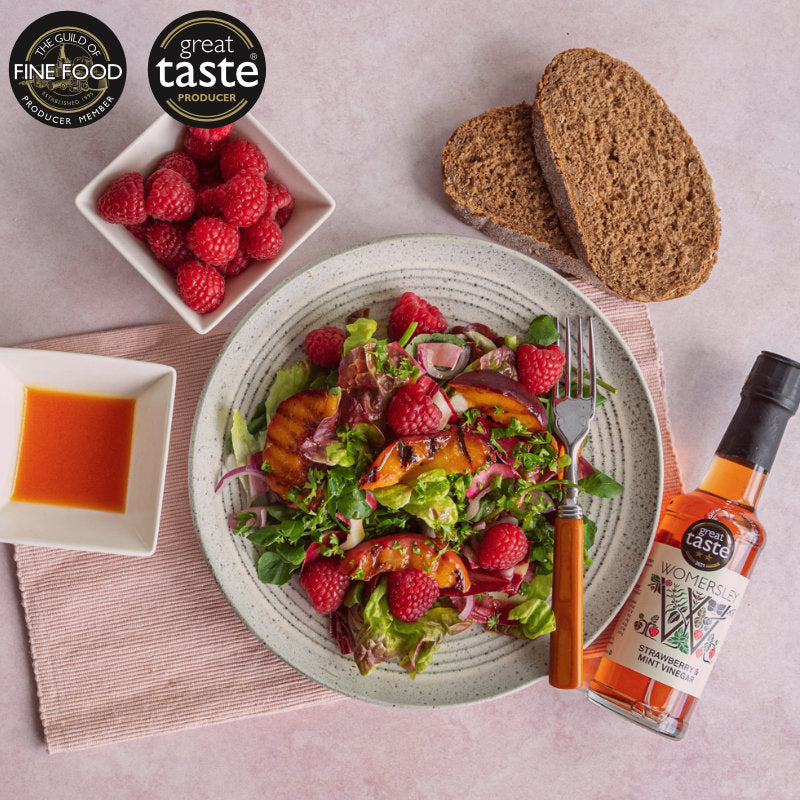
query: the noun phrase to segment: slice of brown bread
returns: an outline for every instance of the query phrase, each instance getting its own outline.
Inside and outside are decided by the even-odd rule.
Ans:
[[[643,301],[656,301],[685,296],[707,280],[716,260],[721,227],[709,176],[691,137],[652,86],[628,64],[590,48],[563,51],[551,61],[539,82],[533,112],[534,147],[564,230],[579,258],[587,262],[601,283],[622,296]]]
[[[526,102],[510,106],[492,108],[461,124],[452,134],[443,148],[441,164],[442,182],[450,206],[459,218],[504,245],[538,258],[559,269],[575,274],[589,269],[578,261],[559,223],[551,197],[535,156],[531,122],[532,106]]]

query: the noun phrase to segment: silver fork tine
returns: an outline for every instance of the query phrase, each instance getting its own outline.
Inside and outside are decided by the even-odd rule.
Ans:
[[[564,379],[564,396],[569,397],[571,390],[571,368],[572,364],[571,345],[571,320],[567,316],[564,326],[564,345],[566,357]]]
[[[584,365],[584,354],[583,350],[584,334],[584,322],[583,317],[578,317],[578,335],[575,343],[577,352],[576,389],[575,397],[584,397],[584,380],[583,378],[585,370]]]
[[[596,368],[595,363],[596,359],[594,331],[594,319],[590,317],[588,321],[589,333],[589,351],[588,355],[589,365],[590,397],[594,406],[596,402]]]

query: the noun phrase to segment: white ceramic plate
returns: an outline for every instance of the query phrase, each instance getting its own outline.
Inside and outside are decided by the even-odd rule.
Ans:
[[[155,551],[161,510],[176,380],[175,370],[169,366],[129,359],[33,349],[0,348],[0,414],[5,423],[0,428],[0,542],[57,547],[123,555],[147,556]],[[58,391],[136,398],[125,513],[120,513],[15,501],[11,497],[15,477],[26,385]]]
[[[584,510],[598,525],[593,562],[585,577],[585,643],[596,637],[621,606],[643,566],[654,532],[662,494],[661,444],[656,415],[645,382],[626,345],[599,310],[563,279],[534,260],[498,245],[460,236],[416,235],[388,238],[343,251],[312,265],[279,286],[244,318],[222,350],[208,378],[197,409],[190,449],[189,480],[194,521],[210,567],[225,595],[257,637],[283,659],[320,684],[361,700],[407,707],[462,705],[509,693],[547,675],[548,637],[530,641],[491,635],[476,626],[445,641],[428,669],[413,681],[397,665],[381,665],[371,676],[361,677],[351,657],[342,656],[327,630],[327,619],[316,614],[295,579],[284,587],[265,586],[257,580],[252,546],[229,533],[226,517],[244,502],[235,486],[214,494],[225,454],[225,439],[234,407],[248,416],[267,391],[277,370],[301,357],[305,333],[324,324],[342,324],[350,312],[368,306],[375,318],[385,318],[402,291],[412,290],[439,307],[451,325],[480,321],[503,333],[523,333],[535,315],[594,314],[597,318],[597,349],[600,375],[620,392],[598,409],[587,454],[598,467],[625,485],[624,494],[609,501],[592,498]]]
[[[165,154],[182,148],[183,125],[164,113],[82,189],[75,199],[76,206],[85,217],[132,265],[142,276],[197,333],[204,334],[211,330],[231,311],[257,288],[272,269],[281,263],[315,231],[331,214],[335,205],[333,199],[305,169],[252,116],[247,115],[236,122],[231,137],[246,139],[258,145],[267,158],[269,166],[269,178],[285,185],[295,198],[295,210],[283,229],[283,247],[275,260],[252,263],[243,273],[227,280],[225,298],[218,308],[208,314],[200,314],[187,306],[178,294],[174,274],[156,261],[147,244],[136,239],[123,226],[106,222],[96,212],[96,200],[111,181],[125,172],[138,171],[146,178]]]

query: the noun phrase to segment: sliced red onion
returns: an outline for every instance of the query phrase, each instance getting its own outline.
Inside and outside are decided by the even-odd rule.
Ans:
[[[266,509],[262,506],[251,506],[239,512],[232,512],[228,514],[228,522],[231,533],[235,530],[237,523],[235,518],[238,514],[249,513],[256,513],[256,520],[248,527],[256,528],[260,528],[265,526],[267,522],[267,514]]]
[[[365,536],[363,522],[361,519],[350,519],[349,533],[345,540],[341,545],[342,550],[347,550],[351,549],[364,540]]]
[[[528,558],[525,558],[516,565],[513,569],[514,576],[519,578],[521,581],[526,579],[531,579],[534,576],[528,577],[528,573],[532,571],[532,567]]]
[[[251,497],[255,496],[263,492],[268,492],[269,488],[263,470],[261,469],[263,462],[263,454],[260,452],[250,454],[247,459],[247,465],[257,469],[257,474],[249,476],[250,490]]]
[[[524,494],[521,499],[526,501],[532,499],[539,501],[546,499],[548,502],[542,505],[541,513],[547,513],[555,508],[555,504],[551,496],[543,490],[536,490],[534,489]]]
[[[374,512],[377,508],[377,500],[374,494],[371,491],[367,490],[365,492],[365,499],[367,503]]]
[[[495,570],[496,573],[504,579],[510,581],[513,577],[515,573],[514,570],[514,566],[506,569],[500,570]]]
[[[460,554],[462,558],[467,560],[469,566],[477,566],[477,560],[475,542],[475,537],[471,537],[470,542],[462,543]]]
[[[448,398],[451,407],[455,413],[462,413],[469,408],[469,403],[463,395],[459,393],[456,393]]]
[[[453,416],[453,411],[444,393],[440,390],[435,392],[431,398],[436,406],[438,407],[441,413],[440,421],[435,430],[437,432],[442,430],[449,425]]]
[[[454,421],[458,414],[453,407],[449,397],[445,391],[440,388],[440,392],[450,412],[452,420]]]
[[[260,490],[265,491],[267,487],[263,472],[259,467],[248,464],[233,469],[222,475],[215,488],[215,492],[218,491],[231,480],[245,475],[259,478],[264,488]]]
[[[459,345],[448,342],[425,342],[416,346],[416,359],[427,373],[438,380],[448,380],[463,370],[469,362],[470,356],[470,345]]]
[[[336,516],[339,520],[348,525],[348,533],[346,538],[340,544],[341,550],[347,550],[351,549],[365,539],[364,524],[362,519],[352,518],[347,518],[337,512]]]
[[[489,492],[491,488],[489,485],[470,497],[469,490],[466,494],[470,499],[466,507],[465,518],[469,520],[473,519],[478,513],[482,497]]]
[[[462,621],[469,619],[475,607],[475,599],[474,595],[470,595],[463,598],[453,598],[451,602],[457,607],[462,604],[460,601],[457,606],[455,600],[463,601],[463,605],[458,615]]]
[[[505,478],[512,477],[518,478],[519,474],[514,468],[505,463],[498,462],[476,474],[471,485],[466,491],[466,497],[472,499],[487,488],[489,483],[493,477],[498,476]]]

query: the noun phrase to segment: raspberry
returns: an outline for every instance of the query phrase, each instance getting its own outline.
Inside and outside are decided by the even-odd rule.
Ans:
[[[148,217],[144,222],[127,225],[124,226],[136,239],[145,242],[148,228],[152,224]]]
[[[266,209],[264,213],[270,218],[275,220],[282,227],[290,217],[294,208],[294,198],[285,186],[281,184],[267,180],[266,186],[268,194]]]
[[[239,233],[237,229],[220,219],[213,217],[201,217],[193,223],[186,236],[188,246],[198,259],[214,266],[223,266],[233,259],[239,246]]]
[[[252,263],[250,258],[245,252],[243,248],[240,244],[234,257],[226,264],[218,267],[219,272],[226,277],[234,277],[242,272]]]
[[[200,187],[196,194],[196,203],[195,212],[198,217],[203,216],[221,216],[225,195],[224,184],[219,184],[208,186]]]
[[[198,186],[199,180],[199,173],[197,165],[193,158],[184,152],[176,151],[166,155],[157,163],[155,171],[164,168],[171,169],[184,177],[184,178],[194,190]]]
[[[148,213],[156,219],[167,221],[179,221],[188,219],[194,211],[195,205],[195,193],[183,176],[171,169],[160,169],[149,177],[145,188],[146,194],[146,208]]]
[[[122,175],[113,181],[98,198],[96,208],[100,217],[108,222],[127,225],[133,225],[144,222],[147,218],[142,175],[136,172],[130,172]]]
[[[438,429],[442,419],[442,412],[431,398],[427,389],[421,383],[405,384],[399,388],[390,402],[387,411],[387,420],[390,426],[398,436],[431,433]]]
[[[292,198],[292,202],[290,206],[287,206],[278,210],[275,216],[275,219],[279,226],[282,227],[287,223],[291,216],[294,209],[294,201]]]
[[[338,568],[338,560],[326,557],[319,557],[308,563],[301,572],[299,580],[300,584],[306,591],[315,610],[322,614],[328,614],[336,610],[341,604],[349,587],[350,581],[349,577]]]
[[[564,368],[565,356],[557,344],[542,346],[523,344],[517,350],[517,364],[519,379],[528,390],[535,394],[541,394],[550,390],[558,381]]]
[[[311,362],[321,367],[330,368],[336,367],[342,358],[343,344],[348,335],[343,329],[331,326],[326,326],[311,331],[305,336],[304,346],[305,352]]]
[[[228,140],[224,144],[220,154],[220,169],[223,179],[227,181],[238,172],[244,169],[252,169],[263,177],[268,171],[268,161],[258,146],[246,140]]]
[[[200,163],[204,163],[217,161],[223,146],[225,140],[213,141],[206,141],[192,135],[191,130],[187,128],[184,135],[184,150],[194,159]]]
[[[180,225],[162,221],[155,221],[148,229],[146,237],[154,256],[161,264],[174,271],[184,262],[192,259],[192,255],[187,245],[185,227]]]
[[[242,170],[229,179],[224,186],[224,196],[222,208],[222,214],[224,219],[231,224],[243,227],[248,227],[257,221],[265,212],[267,205],[268,192],[263,177],[250,170]]]
[[[252,225],[242,230],[242,235],[245,251],[253,258],[259,260],[269,260],[275,258],[281,249],[283,242],[281,230],[277,223],[263,216]]]
[[[187,126],[187,130],[194,138],[204,142],[217,142],[226,138],[231,132],[233,128],[233,123],[217,128],[199,128]]]
[[[222,302],[225,292],[225,278],[212,267],[197,261],[189,260],[180,265],[177,272],[177,283],[179,294],[190,308],[200,313],[207,313],[217,308]]]
[[[486,569],[495,571],[508,569],[516,565],[527,555],[529,546],[528,541],[522,529],[516,525],[509,523],[498,523],[487,529],[478,547],[477,558],[479,565]]]
[[[418,620],[431,608],[438,598],[440,593],[439,586],[433,577],[420,570],[400,570],[387,573],[387,598],[389,611],[403,622],[413,622]]]
[[[222,183],[222,179],[219,170],[219,166],[218,162],[210,162],[206,163],[198,163],[199,181],[199,185],[202,186],[216,185]]]
[[[412,292],[404,292],[391,311],[388,327],[389,338],[395,341],[400,338],[412,322],[418,322],[415,334],[443,332],[447,328],[447,324],[443,316],[435,306],[431,305]]]

